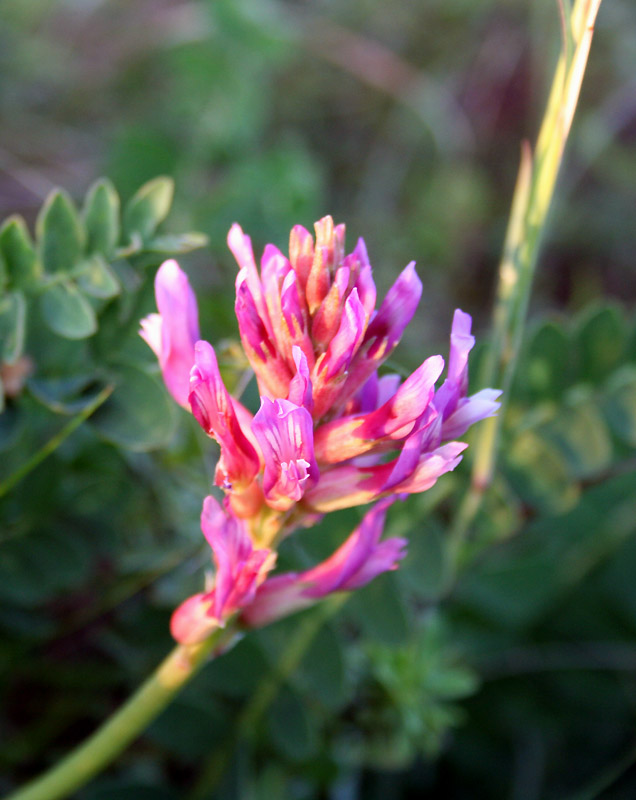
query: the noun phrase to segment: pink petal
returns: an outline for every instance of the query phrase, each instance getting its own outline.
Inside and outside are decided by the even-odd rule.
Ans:
[[[471,333],[472,320],[470,316],[459,309],[455,309],[450,339],[450,350],[447,377],[443,384],[436,394],[435,405],[445,419],[454,412],[460,399],[465,396],[468,386],[468,356],[474,346],[475,340]]]
[[[444,422],[442,428],[442,436],[444,440],[453,439],[464,434],[472,424],[496,414],[501,404],[497,401],[501,394],[501,390],[489,389],[484,389],[474,394],[460,400],[455,410]]]
[[[171,619],[170,628],[173,638],[181,644],[186,645],[196,644],[202,642],[216,629],[220,626],[220,622],[210,612],[214,599],[213,593],[199,593],[189,598],[180,605],[174,612]]]
[[[176,401],[181,405],[188,409],[189,375],[194,359],[194,346],[199,337],[198,310],[195,296],[191,288],[187,277],[175,260],[168,260],[161,265],[155,279],[155,294],[159,315],[152,314],[141,322],[141,334],[157,355],[166,386]]]
[[[296,274],[300,290],[304,296],[308,277],[313,262],[314,252],[313,237],[302,225],[295,225],[290,234],[289,251],[290,262]]]
[[[288,400],[298,406],[304,407],[311,415],[313,408],[313,404],[312,385],[309,373],[309,369],[306,356],[300,347],[295,346],[293,349],[293,356],[297,370],[295,375],[290,384]]]
[[[257,591],[253,602],[243,610],[241,620],[250,627],[259,627],[279,618],[311,605],[321,598],[336,591],[350,591],[363,586],[379,574],[397,568],[397,563],[405,554],[406,540],[394,538],[379,543],[383,528],[387,509],[395,498],[390,498],[379,503],[367,513],[358,527],[332,556],[314,568],[301,573],[288,573],[268,579]]]
[[[443,368],[443,359],[439,356],[433,356],[424,362],[381,407],[370,413],[352,418],[342,418],[318,427],[315,436],[315,446],[316,458],[322,463],[335,463],[359,456],[371,450],[379,444],[391,440],[402,439],[412,432],[413,428],[428,406],[433,396],[434,385]]]
[[[217,483],[227,490],[239,491],[245,489],[253,481],[260,469],[260,460],[258,454],[244,433],[235,410],[237,404],[229,395],[220,374],[214,349],[208,342],[198,341],[195,347],[195,365],[192,370],[190,384],[191,391],[189,397],[193,414],[204,430],[218,442],[221,447],[221,457],[217,466]]]
[[[286,510],[301,499],[306,489],[317,482],[319,474],[313,451],[313,424],[311,416],[307,410],[287,400],[271,401],[263,396],[261,400],[261,407],[255,416],[252,428],[263,453],[265,464],[263,487],[266,499],[269,505],[278,510]]]

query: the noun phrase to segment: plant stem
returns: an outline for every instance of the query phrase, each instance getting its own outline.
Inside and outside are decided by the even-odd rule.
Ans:
[[[564,150],[577,104],[594,29],[594,22],[602,0],[576,0],[568,20],[560,3],[563,25],[563,48],[557,64],[547,105],[534,152],[524,143],[499,273],[497,295],[493,318],[493,333],[491,346],[480,381],[481,385],[503,388],[502,407],[498,416],[482,421],[473,449],[475,454],[470,487],[460,506],[450,533],[449,562],[451,577],[455,574],[463,543],[481,506],[483,495],[492,482],[498,451],[499,436],[505,407],[514,376],[524,331],[527,309],[539,250]]]
[[[2,483],[0,483],[0,498],[7,494],[16,485],[51,454],[85,421],[108,399],[114,390],[114,385],[108,385],[95,397],[93,401],[71,420],[55,435],[50,439],[20,467]]]
[[[46,773],[9,796],[4,800],[57,800],[65,797],[82,786],[117,757],[159,714],[202,666],[210,654],[218,652],[231,641],[235,630],[227,628],[218,631],[201,644],[186,646],[177,646],[165,659],[151,676],[138,690],[114,715],[80,746],[62,761]]]

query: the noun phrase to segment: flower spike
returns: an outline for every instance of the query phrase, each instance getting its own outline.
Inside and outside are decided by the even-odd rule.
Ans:
[[[345,255],[345,229],[326,216],[315,224],[315,237],[301,225],[291,229],[288,257],[272,245],[267,245],[258,266],[250,239],[236,223],[229,232],[228,244],[238,263],[235,306],[241,342],[256,377],[262,405],[255,415],[227,393],[211,344],[198,340],[197,306],[186,278],[173,261],[160,268],[156,283],[159,312],[142,321],[142,335],[158,355],[166,385],[183,406],[188,398],[193,414],[207,433],[221,445],[215,480],[225,492],[224,508],[208,497],[201,526],[212,547],[216,571],[214,586],[183,603],[173,617],[173,635],[183,643],[199,641],[237,612],[245,625],[260,625],[305,606],[334,591],[351,591],[384,570],[396,568],[406,545],[402,539],[379,540],[386,510],[395,497],[424,491],[460,463],[466,444],[456,440],[474,423],[497,412],[499,392],[489,388],[468,396],[468,357],[474,345],[471,316],[458,309],[453,318],[445,381],[436,389],[445,364],[441,355],[430,356],[407,378],[377,372],[398,343],[419,302],[423,287],[412,262],[400,273],[376,311],[377,293],[364,240],[359,239],[353,251]],[[264,579],[274,557],[271,547],[297,528],[311,526],[327,512],[370,503],[376,504],[346,542],[326,562],[306,571]],[[192,366],[188,387],[183,383]]]

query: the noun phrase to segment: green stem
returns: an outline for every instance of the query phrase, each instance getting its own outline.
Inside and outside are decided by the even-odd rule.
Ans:
[[[82,786],[111,762],[149,725],[202,666],[210,654],[221,649],[230,642],[234,632],[231,628],[218,631],[202,644],[187,646],[177,646],[166,658],[152,675],[124,705],[98,730],[66,758],[46,773],[9,796],[4,800],[57,800],[65,797]]]
[[[7,494],[16,485],[51,454],[85,421],[108,399],[114,390],[114,386],[108,385],[97,395],[91,403],[87,406],[55,435],[49,440],[6,480],[0,484],[0,498]]]
[[[527,309],[540,246],[563,154],[576,108],[592,38],[594,23],[601,0],[576,0],[569,19],[565,20],[563,49],[557,64],[549,97],[534,153],[524,144],[499,273],[497,296],[494,310],[492,343],[480,381],[482,385],[503,388],[502,407],[498,416],[482,422],[473,449],[475,454],[470,487],[459,508],[450,532],[449,555],[449,579],[453,580],[462,545],[480,509],[484,494],[491,484],[497,459],[500,430],[516,367],[524,331]]]

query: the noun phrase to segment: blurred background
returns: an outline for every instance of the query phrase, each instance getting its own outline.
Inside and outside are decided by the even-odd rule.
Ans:
[[[466,485],[468,465],[390,515],[387,531],[413,540],[403,571],[378,579],[336,613],[315,609],[250,637],[205,671],[109,772],[76,796],[82,800],[114,798],[259,798],[347,800],[433,797],[534,799],[573,797],[636,797],[636,368],[634,228],[636,197],[636,6],[629,0],[602,5],[591,57],[538,271],[526,343],[506,422],[501,472],[475,527],[460,578],[449,594],[441,579],[445,531]],[[431,353],[445,352],[454,307],[472,313],[479,341],[486,343],[497,269],[523,139],[535,140],[560,44],[559,10],[553,0],[399,0],[394,1],[176,0],[2,0],[0,27],[0,220],[19,212],[31,228],[49,191],[61,185],[79,202],[97,176],[109,176],[124,201],[157,174],[174,177],[177,192],[166,228],[205,232],[210,244],[179,259],[198,293],[204,336],[214,342],[237,338],[233,312],[235,264],[224,241],[231,222],[239,221],[259,252],[268,241],[286,250],[289,228],[329,215],[347,224],[349,249],[364,236],[381,294],[412,258],[425,285],[423,299],[392,366],[409,372]],[[196,520],[213,473],[215,450],[185,414],[170,410],[164,430],[142,443],[109,434],[108,424],[81,428],[0,502],[0,665],[3,714],[0,724],[0,790],[33,776],[78,742],[134,688],[171,646],[167,624],[172,607],[200,586],[207,559]],[[34,384],[8,403],[0,429],[1,479],[59,430],[74,409],[43,403]],[[360,518],[353,511],[287,545],[282,565],[305,565],[331,550]],[[152,357],[135,335],[135,320],[152,308],[151,271],[146,273],[125,342],[127,356],[152,370]],[[38,377],[59,377],[62,367],[33,336],[29,349]],[[77,365],[88,351],[68,347],[62,360]]]

